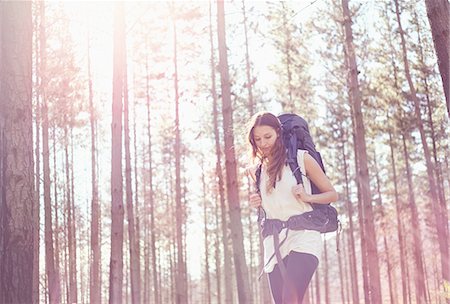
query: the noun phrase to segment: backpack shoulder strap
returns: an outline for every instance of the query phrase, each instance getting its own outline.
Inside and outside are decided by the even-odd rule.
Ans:
[[[260,163],[257,168],[255,172],[256,182],[255,180],[256,185],[257,193],[260,194],[260,184],[261,176],[262,164]]]
[[[297,156],[290,161],[288,163],[291,170],[297,182],[297,184],[303,184],[302,175],[301,169],[298,163]]]

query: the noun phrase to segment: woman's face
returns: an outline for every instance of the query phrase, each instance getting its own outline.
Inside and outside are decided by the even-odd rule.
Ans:
[[[268,156],[270,153],[276,141],[277,137],[277,133],[275,129],[273,127],[264,125],[259,125],[261,126],[256,126],[253,131],[253,135],[255,143],[257,147],[261,152],[264,156]]]

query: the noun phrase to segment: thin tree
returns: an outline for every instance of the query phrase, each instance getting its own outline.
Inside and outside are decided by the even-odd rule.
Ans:
[[[112,198],[111,215],[111,249],[109,281],[109,304],[122,304],[123,261],[123,247],[124,213],[123,198],[122,155],[122,104],[125,63],[125,33],[124,6],[123,2],[117,2],[115,6],[114,23],[113,73],[113,90],[112,113],[112,159],[111,182],[111,194]]]
[[[406,42],[400,16],[399,0],[394,0],[395,6],[396,17],[398,25],[398,30],[401,40],[402,52],[406,78],[408,83],[410,96],[414,103],[414,110],[417,127],[419,130],[425,161],[430,190],[432,210],[435,216],[435,222],[437,234],[441,257],[441,268],[443,280],[450,281],[448,237],[448,220],[446,203],[440,201],[437,194],[435,177],[434,174],[434,164],[432,163],[431,156],[425,134],[422,117],[421,118],[420,102],[411,76],[408,57],[407,55]]]
[[[221,225],[223,254],[224,258],[224,265],[231,265],[231,258],[228,243],[228,222],[227,211],[225,201],[225,196],[224,181],[222,163],[222,155],[220,143],[218,106],[218,100],[216,88],[216,63],[214,53],[214,48],[212,24],[212,9],[211,4],[212,0],[209,0],[209,23],[210,45],[211,59],[210,57],[211,67],[211,92],[213,100],[213,123],[216,158],[216,174],[218,178],[218,188],[220,204]],[[224,273],[225,295],[225,303],[229,304],[233,302],[232,297],[232,267],[224,266]]]
[[[359,152],[357,153],[358,165],[357,178],[360,184],[361,198],[361,202],[363,205],[364,218],[363,219],[364,223],[363,227],[367,248],[367,255],[369,275],[369,286],[371,303],[378,303],[382,302],[381,293],[381,286],[379,268],[377,244],[371,198],[371,194],[367,158],[367,152],[365,138],[365,130],[361,107],[361,96],[358,79],[358,70],[356,62],[356,56],[353,43],[353,35],[351,25],[351,18],[348,4],[348,0],[342,0],[343,18],[346,39],[345,44],[348,62],[350,85],[348,94],[352,95],[352,105],[355,124],[354,128],[355,134],[355,146]]]
[[[0,53],[0,90],[2,98],[0,100],[0,303],[31,303],[33,298],[33,264],[34,256],[33,203],[35,192],[33,149],[32,114],[32,17],[31,2],[0,2],[0,42],[2,46]]]
[[[179,120],[179,98],[178,75],[177,36],[176,17],[172,15],[173,40],[174,54],[173,52],[174,74],[175,106],[175,145],[174,149],[175,159],[175,192],[176,210],[175,209],[176,220],[177,268],[176,277],[176,303],[179,304],[188,302],[187,286],[186,282],[187,276],[184,253],[183,238],[184,215],[182,203],[181,182],[181,144]],[[173,4],[171,9],[174,9]]]
[[[40,138],[41,108],[40,104],[39,87],[40,76],[39,72],[39,10],[41,5],[45,3],[34,2],[33,23],[34,30],[33,31],[34,35],[35,65],[35,71],[34,94],[36,103],[35,106],[35,140],[36,144],[35,151],[35,171],[36,175],[35,182],[35,194],[36,196],[34,200],[33,210],[34,222],[34,251],[33,274],[33,303],[39,303],[40,293],[39,282],[40,284],[40,244],[40,189],[41,181],[40,146],[41,142]]]
[[[237,180],[237,170],[234,146],[233,121],[233,110],[231,102],[230,81],[227,54],[225,22],[224,0],[219,0],[217,3],[218,44],[219,50],[219,68],[221,76],[222,102],[223,124],[224,134],[227,188],[227,195],[229,206],[229,212],[231,223],[231,235],[233,246],[233,252],[237,283],[237,288],[239,303],[248,303],[252,301],[249,281],[247,264],[245,260],[245,256],[243,240],[243,232],[241,218],[241,212],[239,200],[239,192]]]
[[[153,282],[154,300],[157,304],[161,296],[159,296],[160,290],[158,286],[158,273],[156,259],[156,243],[155,220],[154,194],[153,185],[153,172],[152,159],[153,161],[152,152],[152,137],[151,126],[150,93],[150,77],[149,72],[148,57],[146,57],[146,90],[145,94],[146,98],[147,116],[148,149],[148,158],[149,166],[148,181],[149,189],[150,223],[150,247],[152,260],[153,278]]]
[[[125,173],[126,195],[126,202],[128,225],[129,254],[129,258],[131,275],[130,282],[131,280],[131,296],[133,304],[137,303],[137,304],[141,303],[141,288],[140,265],[140,255],[138,243],[139,241],[136,237],[136,228],[133,201],[131,169],[130,135],[129,120],[129,110],[128,87],[126,55],[126,47],[124,44],[123,57],[123,71],[124,75],[123,84],[123,95],[124,129],[125,161]]]
[[[92,189],[91,210],[91,225],[90,244],[91,248],[90,255],[90,287],[89,292],[90,298],[90,303],[101,303],[101,272],[100,263],[101,259],[100,242],[100,212],[97,175],[96,142],[96,118],[93,100],[93,88],[91,72],[90,39],[89,32],[88,34],[88,76],[89,98],[90,127],[91,143],[91,175],[92,179],[91,184]]]
[[[208,223],[208,199],[208,195],[205,178],[204,157],[201,157],[202,163],[201,162],[202,174],[202,180],[203,200],[203,209],[204,223],[203,221],[204,229],[204,243],[205,265],[206,289],[206,300],[204,300],[204,304],[205,303],[211,304],[211,278],[209,262],[209,253],[210,249],[208,245],[209,238]]]

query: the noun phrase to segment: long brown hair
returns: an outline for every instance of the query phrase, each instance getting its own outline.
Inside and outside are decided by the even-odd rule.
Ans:
[[[274,115],[268,112],[259,112],[252,117],[249,124],[248,139],[251,146],[251,154],[254,159],[258,158],[262,163],[267,162],[267,171],[269,178],[266,189],[269,194],[275,186],[277,180],[279,181],[281,178],[282,171],[285,165],[286,159],[286,153],[281,134],[281,124],[278,118]],[[268,126],[273,128],[277,134],[277,138],[271,151],[270,159],[266,156],[263,155],[256,145],[254,138],[254,129],[258,126]]]

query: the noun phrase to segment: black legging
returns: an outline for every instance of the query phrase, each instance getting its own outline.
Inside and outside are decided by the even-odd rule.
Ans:
[[[287,257],[283,258],[283,262],[286,267],[287,273],[291,283],[295,288],[298,298],[297,303],[302,303],[303,298],[310,281],[318,265],[318,260],[316,256],[310,254],[291,251]],[[280,270],[278,265],[276,265],[273,271],[268,275],[272,296],[276,304],[280,304],[283,303],[282,297],[283,293],[283,281]]]

